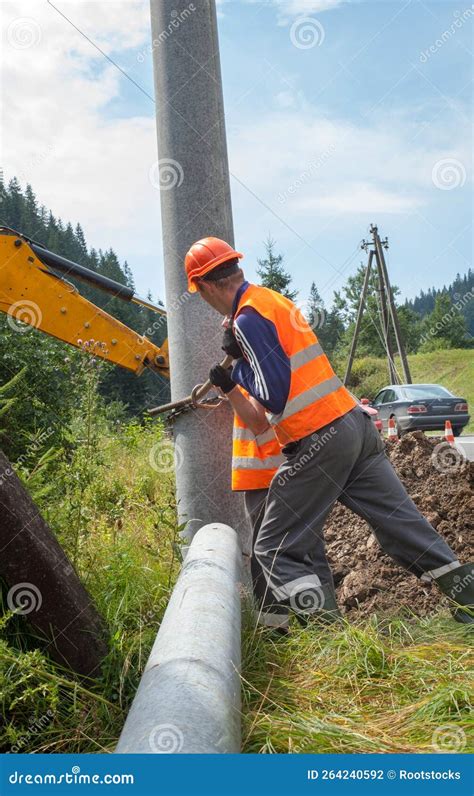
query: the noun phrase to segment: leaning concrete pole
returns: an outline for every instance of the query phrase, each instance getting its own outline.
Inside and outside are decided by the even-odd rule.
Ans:
[[[190,3],[183,0],[151,0],[155,92],[157,108],[158,176],[160,191],[171,373],[171,400],[177,400],[189,395],[193,387],[207,378],[210,366],[222,358],[220,316],[205,304],[199,296],[188,294],[183,265],[185,254],[194,241],[206,236],[218,236],[233,245],[233,229],[215,3],[211,0]],[[180,519],[187,524],[183,535],[189,540],[204,523],[218,520],[236,529],[241,538],[244,551],[248,553],[247,529],[240,495],[230,492],[231,436],[232,413],[227,405],[217,409],[192,411],[180,415],[174,422],[177,488]]]

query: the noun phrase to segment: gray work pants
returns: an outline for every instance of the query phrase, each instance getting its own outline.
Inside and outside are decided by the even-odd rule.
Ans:
[[[265,512],[266,499],[268,494],[268,489],[258,489],[244,491],[244,503],[246,512],[252,531],[252,545],[251,568],[253,591],[257,606],[257,622],[265,626],[275,628],[287,628],[289,621],[288,608],[280,605],[272,606],[267,598],[268,586],[261,567],[254,553],[254,548]]]
[[[406,569],[418,576],[428,573],[434,575],[448,565],[456,566],[456,556],[443,539],[420,513],[400,481],[384,451],[384,443],[368,415],[357,407],[345,415],[317,432],[287,446],[283,451],[286,459],[275,475],[268,491],[264,514],[253,547],[253,554],[262,571],[266,586],[265,604],[276,612],[278,604],[288,607],[298,613],[310,613],[324,607],[325,594],[334,589],[332,575],[326,558],[323,525],[334,503],[338,500],[369,523],[383,550]]]

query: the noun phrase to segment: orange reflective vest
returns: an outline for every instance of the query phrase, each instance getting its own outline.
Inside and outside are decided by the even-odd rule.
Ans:
[[[300,439],[316,431],[345,414],[356,406],[356,402],[335,374],[314,333],[300,310],[288,299],[275,291],[251,284],[241,297],[234,317],[237,318],[244,307],[251,307],[274,324],[282,348],[289,359],[291,371],[290,388],[286,404],[282,412],[278,415],[267,413],[268,418],[281,445]]]
[[[277,469],[284,459],[279,442],[272,427],[268,429],[257,437],[234,412],[233,443],[232,468],[232,490],[237,491],[245,490],[266,489],[270,486],[271,481]],[[238,388],[248,397],[248,393],[242,388]]]

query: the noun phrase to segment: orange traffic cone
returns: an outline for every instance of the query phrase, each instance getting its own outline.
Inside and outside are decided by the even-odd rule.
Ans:
[[[445,422],[445,427],[444,438],[446,442],[453,446],[455,445],[455,440],[453,432],[452,427],[451,421],[447,420]]]
[[[388,421],[388,440],[389,442],[393,442],[398,441],[398,436],[396,428],[396,424],[394,419],[392,416]]]

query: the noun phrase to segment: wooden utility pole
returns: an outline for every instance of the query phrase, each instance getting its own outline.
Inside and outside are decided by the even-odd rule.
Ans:
[[[405,383],[412,383],[412,381],[406,354],[401,335],[400,327],[392,290],[389,280],[383,249],[388,247],[388,242],[386,238],[383,244],[378,234],[377,226],[372,225],[371,230],[373,237],[376,255],[388,300],[388,304],[392,323],[395,337],[404,375]]]
[[[364,240],[360,246],[369,254],[357,315],[354,332],[350,348],[344,381],[345,386],[349,383],[365,306],[374,256],[376,261],[377,279],[378,306],[384,345],[386,352],[390,383],[395,384],[400,382],[395,366],[390,335],[390,322],[391,322],[402,366],[405,383],[411,383],[412,381],[405,350],[402,339],[398,316],[388,275],[383,249],[388,247],[387,239],[381,240],[376,225],[372,225],[370,229],[372,236],[372,242]]]
[[[374,252],[370,251],[361,295],[357,314],[356,323],[350,349],[344,380],[344,384],[347,384],[349,380],[351,372],[356,349],[357,342],[360,330],[367,292],[369,283]]]

